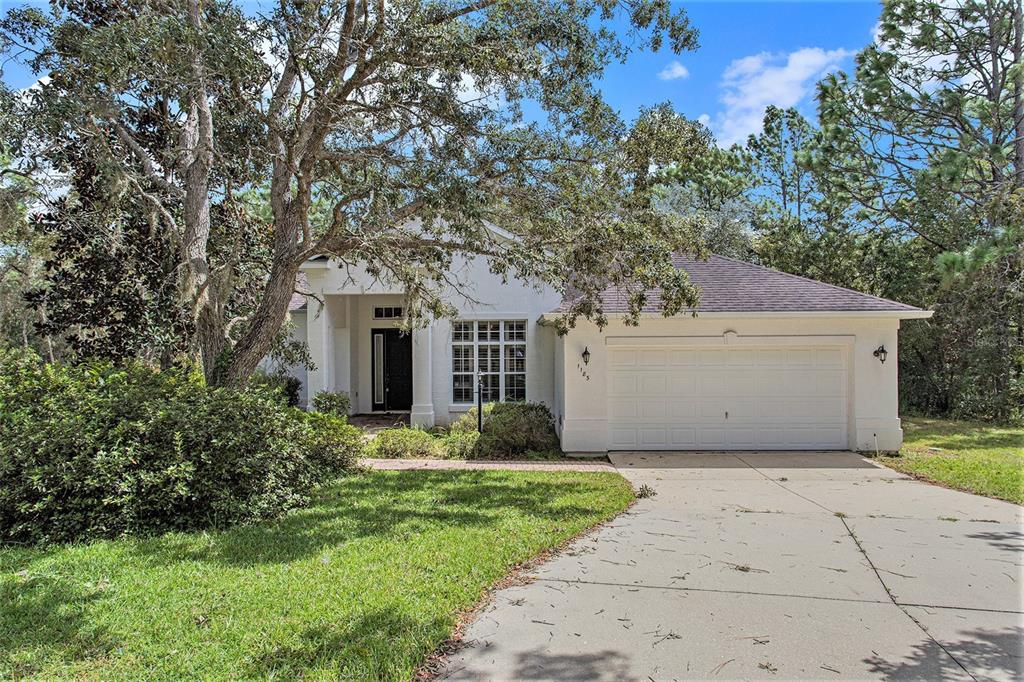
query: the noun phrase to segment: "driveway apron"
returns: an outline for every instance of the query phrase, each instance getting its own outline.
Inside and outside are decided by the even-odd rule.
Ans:
[[[463,631],[463,647],[449,657],[441,675],[451,679],[680,679],[684,678],[843,679],[1021,679],[1024,675],[1024,612],[1021,589],[1024,561],[1021,507],[918,482],[849,452],[795,453],[621,453],[612,455],[613,464],[639,489],[647,485],[655,494],[529,573],[526,583],[500,590]]]

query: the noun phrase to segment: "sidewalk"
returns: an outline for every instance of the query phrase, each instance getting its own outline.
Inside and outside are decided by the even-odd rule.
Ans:
[[[383,470],[500,470],[523,471],[569,471],[592,472],[616,472],[615,466],[607,462],[595,461],[572,462],[568,461],[477,461],[422,459],[387,459],[365,458],[360,460],[361,465],[372,469]]]

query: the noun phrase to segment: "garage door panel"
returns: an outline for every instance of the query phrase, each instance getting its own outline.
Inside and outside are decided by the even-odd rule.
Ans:
[[[609,366],[614,368],[621,367],[631,367],[636,365],[636,353],[634,350],[622,349],[612,349],[609,353]]]
[[[647,395],[664,396],[667,394],[667,377],[663,374],[641,374],[639,382],[639,391],[640,395],[649,396]]]
[[[609,403],[609,417],[611,420],[622,419],[630,419],[638,417],[637,401],[634,399],[612,399]]]
[[[689,367],[696,366],[698,362],[697,354],[695,350],[687,349],[673,349],[668,352],[668,364],[672,367]]]
[[[609,396],[631,396],[637,394],[638,384],[638,377],[632,374],[615,373],[610,376],[609,387]]]
[[[640,350],[637,356],[637,364],[643,367],[664,367],[667,363],[667,351],[663,350]]]
[[[638,446],[642,448],[647,447],[668,446],[667,435],[667,428],[657,427],[643,427],[638,430]]]
[[[699,404],[692,399],[670,399],[667,403],[667,417],[675,420],[686,419],[692,419],[697,416]]]
[[[673,428],[669,430],[669,443],[673,448],[684,449],[692,449],[696,447],[698,443],[695,428]]]
[[[781,347],[766,348],[662,349],[615,349],[621,358],[609,367],[609,430],[612,449],[818,449],[847,447],[848,383],[845,351],[839,347]]]

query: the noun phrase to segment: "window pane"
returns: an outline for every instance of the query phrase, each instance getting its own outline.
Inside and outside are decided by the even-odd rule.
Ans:
[[[482,378],[482,398],[484,402],[493,402],[500,401],[500,390],[499,375],[495,374],[485,374]]]
[[[505,323],[505,341],[526,341],[526,321],[510,321]]]
[[[526,377],[523,373],[516,375],[506,375],[505,380],[505,400],[510,401],[524,401],[526,398]]]
[[[477,323],[478,327],[478,341],[500,341],[500,333],[501,323],[498,321],[482,321]]]
[[[453,341],[460,342],[473,342],[473,322],[458,321],[453,323]]]
[[[473,345],[454,345],[452,348],[452,371],[456,373],[470,373],[474,372]]]
[[[526,350],[525,345],[518,344],[516,345],[505,345],[505,366],[504,371],[509,372],[525,372]]]
[[[500,347],[497,345],[480,345],[478,348],[479,371],[487,373],[493,372],[494,373],[500,372],[501,368],[500,363]]]
[[[474,376],[470,374],[468,375],[453,375],[453,400],[457,403],[470,403],[474,402]]]

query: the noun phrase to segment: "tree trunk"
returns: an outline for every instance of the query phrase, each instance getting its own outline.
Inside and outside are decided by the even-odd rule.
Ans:
[[[244,335],[235,346],[230,355],[230,360],[223,375],[219,377],[226,386],[243,387],[258,367],[260,362],[269,352],[275,339],[286,319],[290,300],[295,288],[295,281],[300,263],[292,260],[275,260],[270,276],[267,281],[259,306],[250,319]]]
[[[1013,79],[1014,95],[1013,115],[1014,119],[1014,154],[1015,164],[1014,185],[1016,189],[1024,188],[1024,70],[1018,67],[1024,62],[1024,11],[1020,2],[1013,2],[1013,60],[1018,66]]]

